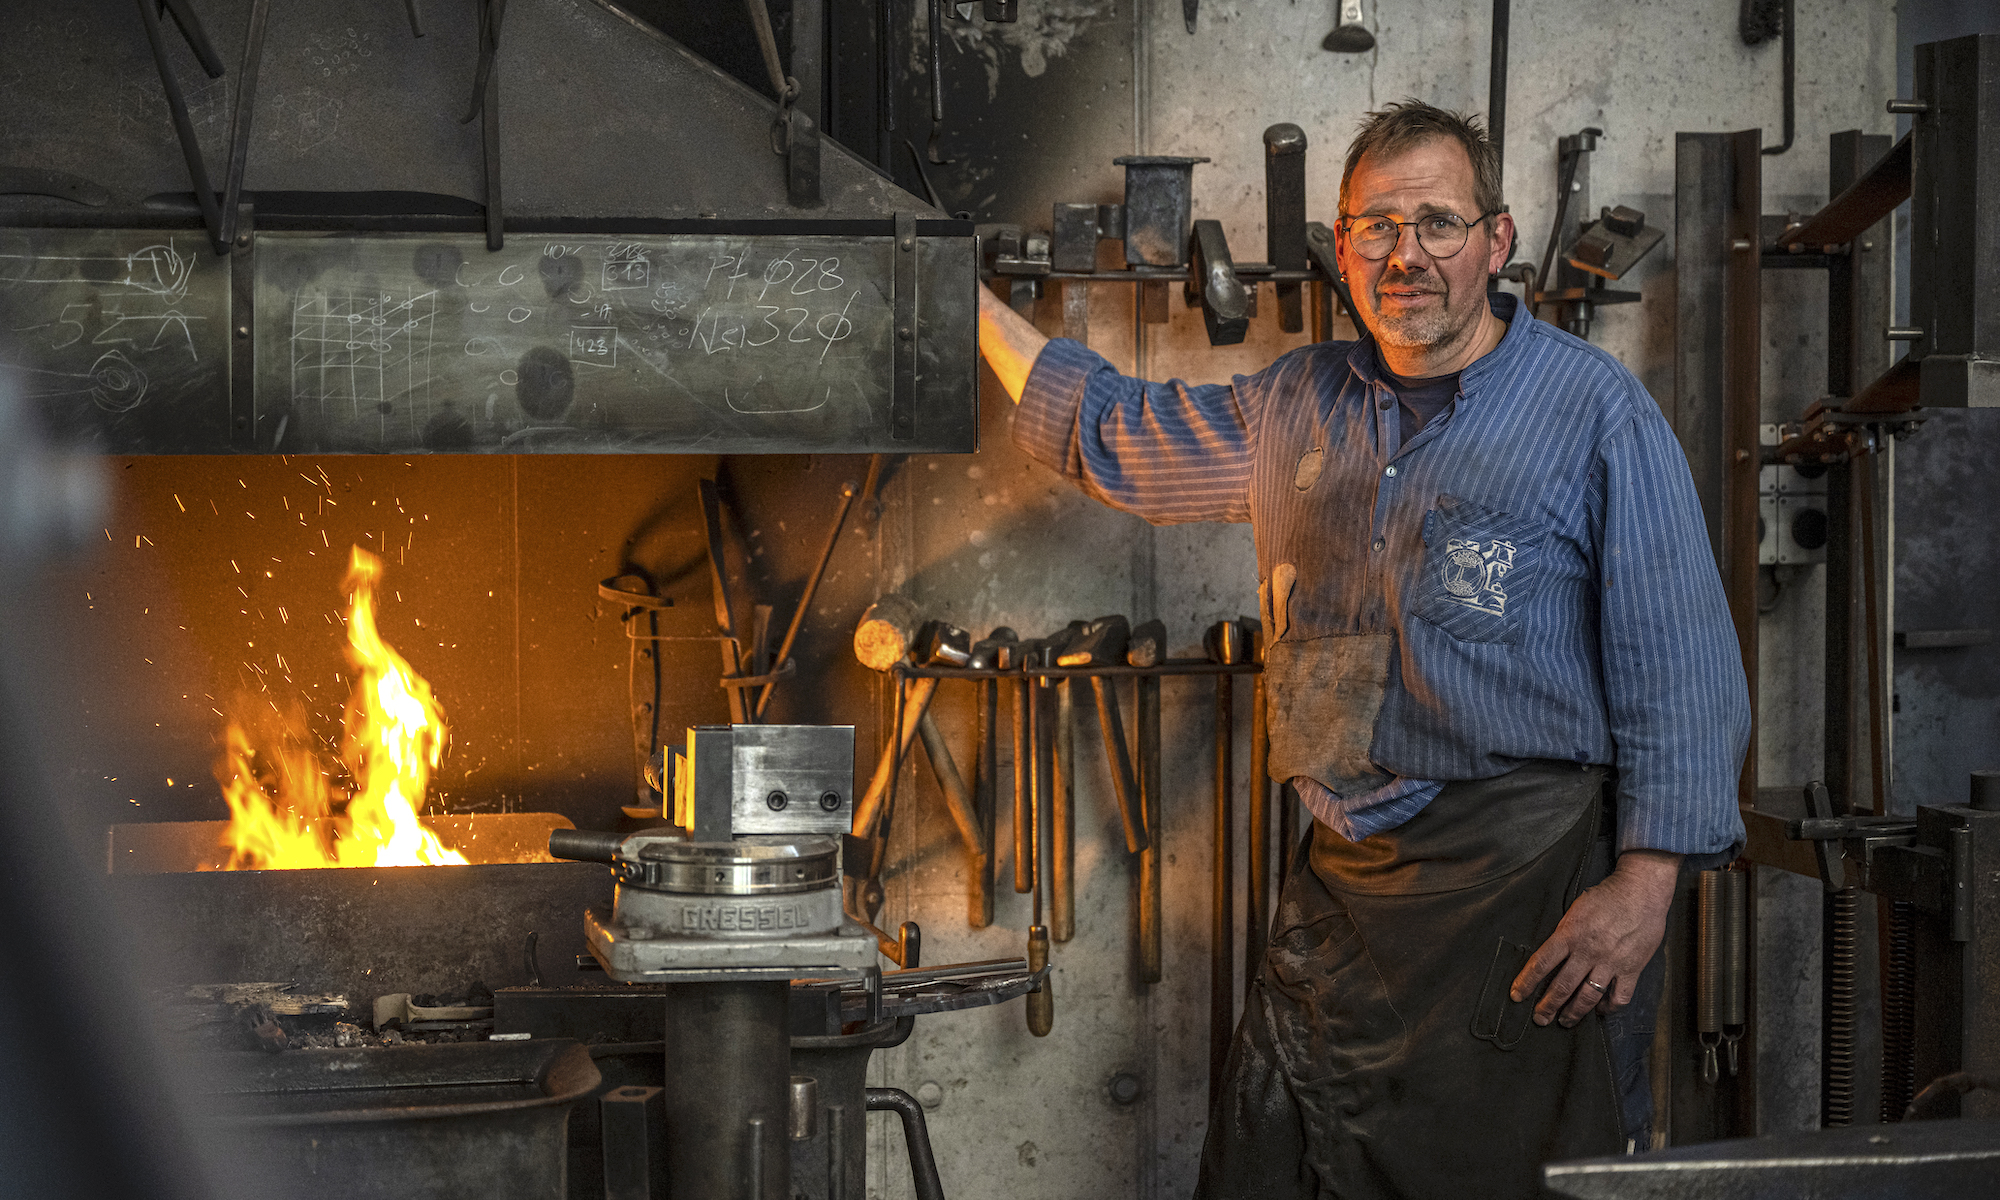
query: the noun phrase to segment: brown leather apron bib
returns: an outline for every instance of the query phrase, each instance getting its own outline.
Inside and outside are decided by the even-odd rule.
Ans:
[[[1600,824],[1607,769],[1533,761],[1502,777],[1448,784],[1424,811],[1400,828],[1354,844],[1320,825],[1283,889],[1268,957],[1248,1000],[1204,1149],[1197,1197],[1267,1200],[1445,1200],[1539,1196],[1541,1164],[1557,1159],[1618,1153],[1625,1143],[1603,1019],[1593,1014],[1573,1029],[1532,1024],[1533,997],[1517,1005],[1507,998],[1511,981],[1583,887]]]

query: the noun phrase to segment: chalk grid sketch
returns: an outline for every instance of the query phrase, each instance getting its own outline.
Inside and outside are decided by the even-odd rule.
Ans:
[[[291,395],[295,409],[316,404],[318,415],[338,421],[376,418],[385,435],[392,420],[403,420],[415,431],[429,402],[433,332],[436,310],[436,291],[425,291],[400,300],[390,293],[301,293],[293,301],[291,327]]]

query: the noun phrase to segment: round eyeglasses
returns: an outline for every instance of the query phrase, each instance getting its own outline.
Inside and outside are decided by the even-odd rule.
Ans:
[[[1346,223],[1349,243],[1362,258],[1373,261],[1387,258],[1399,243],[1403,226],[1414,226],[1419,246],[1433,259],[1449,259],[1462,250],[1468,239],[1470,227],[1496,214],[1499,210],[1491,210],[1469,223],[1455,214],[1447,212],[1428,214],[1413,221],[1395,221],[1385,216],[1364,214],[1339,218]]]

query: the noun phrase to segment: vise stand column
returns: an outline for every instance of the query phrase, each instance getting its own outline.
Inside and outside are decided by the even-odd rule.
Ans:
[[[791,1195],[788,1139],[790,1044],[788,1028],[789,983],[783,980],[741,983],[688,983],[665,988],[668,1079],[701,1081],[701,1085],[665,1089],[666,1152],[672,1200],[691,1200],[744,1195],[759,1200],[789,1200]]]

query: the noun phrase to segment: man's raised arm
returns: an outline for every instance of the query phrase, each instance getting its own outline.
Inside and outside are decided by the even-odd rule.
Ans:
[[[1009,396],[1018,404],[1033,366],[1048,340],[1029,322],[1004,303],[985,284],[978,286],[979,300],[979,350]]]

